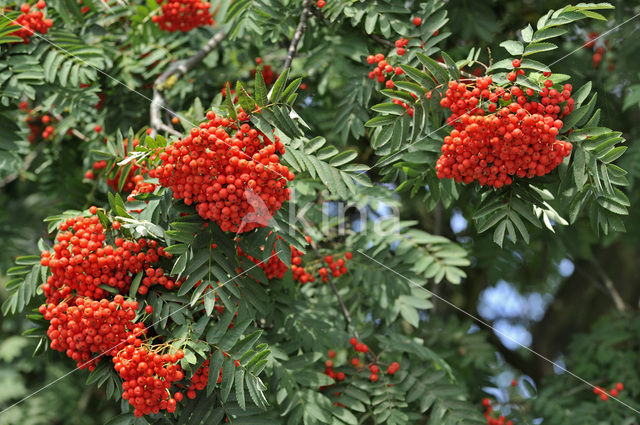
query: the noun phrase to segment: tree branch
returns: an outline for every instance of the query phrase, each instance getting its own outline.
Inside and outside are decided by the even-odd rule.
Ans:
[[[394,42],[385,39],[377,35],[372,33],[373,34],[368,34],[369,37],[376,42],[381,45],[385,47],[394,48],[395,46]]]
[[[622,311],[626,311],[627,307],[620,294],[617,290],[615,286],[612,281],[596,259],[594,258],[591,262],[602,280],[604,285],[612,299],[617,310]]]
[[[197,65],[212,51],[220,44],[226,35],[223,30],[219,30],[202,48],[189,58],[177,61],[171,64],[168,69],[158,76],[153,85],[153,97],[150,109],[150,123],[153,135],[159,130],[178,136],[182,134],[177,131],[170,125],[163,122],[160,110],[164,110],[175,116],[175,114],[167,105],[167,101],[163,94],[164,86],[170,78],[174,76],[177,78],[184,75]]]
[[[293,37],[291,40],[288,50],[286,60],[285,60],[282,72],[291,66],[292,61],[297,51],[298,45],[307,27],[308,16],[311,14],[312,0],[303,0],[303,7],[299,22]]]
[[[70,129],[72,135],[81,140],[86,142],[90,140],[91,139],[76,129],[72,128],[73,129]],[[62,121],[63,117],[59,114],[53,116],[59,121]]]

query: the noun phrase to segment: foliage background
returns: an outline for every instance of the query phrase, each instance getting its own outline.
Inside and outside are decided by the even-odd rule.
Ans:
[[[597,69],[592,66],[593,51],[579,48],[593,31],[603,32],[640,12],[640,2],[617,0],[615,11],[607,11],[608,22],[586,20],[571,26],[559,43],[560,49],[545,56],[545,64],[578,49],[553,67],[553,71],[571,75],[574,88],[592,80],[606,126],[624,133],[629,148],[618,164],[628,171],[630,208],[624,222],[627,232],[595,233],[585,218],[570,226],[555,226],[556,234],[531,228],[531,243],[509,243],[501,250],[493,243],[492,232],[478,234],[472,223],[477,198],[465,191],[450,209],[439,204],[429,211],[422,198],[383,190],[374,195],[390,205],[400,205],[402,219],[416,222],[414,229],[456,240],[468,251],[471,262],[461,283],[428,284],[437,294],[509,333],[536,351],[560,362],[577,374],[601,386],[623,381],[627,389],[622,400],[637,407],[640,393],[640,321],[637,312],[640,284],[636,265],[640,264],[640,230],[638,222],[640,155],[638,118],[640,114],[639,19],[634,20],[604,38],[609,42],[603,63]],[[49,74],[38,86],[39,102],[66,112],[54,139],[32,147],[26,141],[27,127],[9,125],[24,116],[15,109],[22,92],[12,97],[10,87],[2,84],[2,140],[16,140],[16,149],[0,150],[0,179],[5,179],[0,194],[0,281],[16,256],[37,252],[37,239],[49,236],[42,219],[65,210],[106,204],[106,185],[82,179],[96,157],[88,149],[100,142],[92,130],[95,124],[103,125],[107,134],[148,126],[148,101],[90,68],[74,63],[80,80],[93,82],[89,90],[78,90],[73,77]],[[392,344],[391,335],[411,332],[449,364],[457,383],[481,412],[480,399],[488,394],[505,403],[504,410],[521,423],[637,423],[638,419],[615,402],[600,403],[586,386],[484,328],[477,330],[468,317],[433,299],[433,307],[420,313],[420,326],[414,329],[406,317],[388,329],[380,345]],[[353,148],[358,152],[358,161],[372,166],[376,161],[363,123],[375,115],[368,107],[382,101],[365,75],[369,70],[361,58],[384,48],[366,35],[368,23],[349,24],[311,19],[291,71],[308,85],[296,108],[313,131],[340,149]],[[65,27],[50,38],[66,46],[89,45],[77,54],[147,96],[151,96],[150,85],[172,60],[185,58],[200,48],[217,29],[203,28],[185,35],[162,33],[144,19],[152,4],[115,5],[108,13],[96,2],[86,2],[92,9],[86,16],[53,12],[56,24]],[[249,80],[257,55],[279,70],[299,16],[298,1],[237,1],[239,13],[234,35],[166,93],[172,107],[193,120],[202,113],[193,104],[209,105],[226,81]],[[551,9],[559,9],[568,3],[560,1],[478,2],[455,0],[443,4],[449,18],[439,32],[451,33],[437,46],[456,60],[465,58],[471,47],[479,48],[484,56],[489,48],[496,60],[504,54],[497,45]],[[0,424],[101,424],[120,412],[118,404],[106,399],[104,390],[85,384],[87,372],[77,372],[0,416]],[[34,358],[30,357],[38,341],[19,335],[32,325],[21,315],[0,318],[0,406],[7,405],[67,372],[71,363],[57,352]],[[53,50],[43,42],[16,47],[32,60],[31,71],[45,65]],[[335,306],[330,293],[309,294],[318,310],[332,311]],[[612,283],[630,308],[617,313],[607,285]],[[327,332],[314,335],[322,353],[338,339]],[[73,137],[64,137],[67,128],[75,128],[92,139],[85,143]],[[362,318],[377,306],[372,301],[360,300],[363,310],[355,313]],[[341,12],[337,4],[351,3],[328,0],[327,18]],[[74,1],[50,0],[50,9],[63,10]],[[24,158],[36,148],[38,155],[26,170],[22,168]],[[98,90],[106,93],[104,108],[94,109]],[[360,259],[352,273],[367,273],[365,261]],[[308,182],[299,188],[313,196],[318,189]],[[363,334],[373,339],[378,330],[365,325]],[[323,320],[339,322],[339,316],[329,313]],[[341,325],[335,331],[345,342],[347,337]],[[520,380],[518,388],[508,388],[513,377]],[[372,171],[371,180],[378,182],[384,177]],[[421,9],[416,2],[410,2],[413,10]],[[375,8],[385,2],[369,2]]]

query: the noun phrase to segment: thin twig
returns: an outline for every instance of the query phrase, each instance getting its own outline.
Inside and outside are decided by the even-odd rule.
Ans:
[[[282,72],[283,72],[290,67],[293,59],[297,51],[298,45],[307,27],[307,23],[309,14],[312,7],[312,0],[303,0],[303,8],[301,13],[299,22],[293,37],[291,40],[288,50],[286,60],[285,60]]]
[[[70,129],[71,134],[77,138],[85,142],[90,140],[91,139],[84,134],[76,129],[72,128],[73,129]],[[58,114],[53,115],[58,121],[62,121],[63,119],[62,115]]]
[[[43,141],[33,150],[25,157],[21,168],[17,171],[8,175],[2,180],[0,182],[0,188],[4,187],[9,184],[15,180],[23,173],[27,171],[33,162],[46,145],[46,142]]]
[[[351,327],[352,319],[350,314],[341,296],[338,291],[332,276],[330,273],[327,273],[327,277],[331,287],[333,291],[336,296],[344,317],[347,324],[347,328]],[[322,258],[320,254],[316,244],[312,241],[310,244],[315,253],[318,258]],[[359,338],[357,330],[353,330],[355,338]]]
[[[601,266],[595,258],[591,262],[594,266],[597,272],[600,276],[614,303],[618,311],[626,311],[627,307],[621,296],[612,281]]]
[[[394,48],[395,46],[394,42],[385,39],[375,34],[368,34],[368,36],[379,44],[386,47]]]
[[[172,76],[179,77],[184,75],[192,69],[198,64],[212,51],[222,42],[226,35],[222,29],[212,36],[202,48],[189,58],[177,61],[171,64],[166,71],[165,71],[156,78],[153,88],[153,97],[150,109],[150,124],[153,132],[152,134],[160,130],[164,131],[170,134],[179,136],[180,132],[176,131],[171,125],[163,122],[160,110],[164,110],[174,115],[167,105],[167,101],[162,92],[164,88],[163,86]]]

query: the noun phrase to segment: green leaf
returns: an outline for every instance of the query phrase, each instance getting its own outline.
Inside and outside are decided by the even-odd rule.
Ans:
[[[287,87],[282,94],[280,99],[287,99],[295,93],[299,87],[302,81],[302,77],[298,77],[298,78],[291,82]],[[287,102],[290,103],[292,102]]]
[[[423,65],[432,74],[435,79],[439,84],[443,84],[447,82],[451,79],[448,74],[443,68],[440,63],[429,57],[421,53],[417,53],[416,56]]]
[[[407,75],[410,78],[419,84],[427,90],[429,90],[435,87],[435,83],[432,78],[425,73],[411,66],[407,65],[400,65],[400,67]]]
[[[502,220],[498,225],[495,230],[493,235],[493,239],[495,243],[502,247],[505,233],[506,227],[508,220]]]
[[[129,296],[131,298],[135,298],[137,294],[140,284],[144,275],[144,271],[140,271],[135,277],[132,282],[130,287]]]
[[[371,109],[377,112],[381,112],[399,116],[405,114],[406,111],[405,108],[400,105],[393,103],[383,103],[372,106]]]
[[[533,69],[537,71],[544,72],[550,72],[550,68],[546,65],[538,61],[533,60],[528,58],[526,58],[521,61],[521,68],[529,69]]]
[[[587,97],[591,91],[592,87],[592,83],[590,81],[586,83],[573,93],[573,97],[575,102],[576,107],[580,106],[584,101]]]
[[[286,82],[289,74],[289,69],[286,69],[278,78],[274,84],[271,90],[271,95],[269,101],[273,103],[280,100],[285,87]]]
[[[533,29],[530,24],[521,31],[522,38],[525,43],[529,43],[532,41],[533,33]]]
[[[230,87],[230,83],[225,85],[225,104],[228,112],[230,116],[234,119],[238,118],[237,117],[236,109],[233,100]],[[260,74],[259,72],[256,74]]]
[[[602,155],[598,156],[598,159],[603,162],[608,164],[609,163],[614,161],[620,157],[628,148],[627,146],[619,146],[610,150],[606,153]]]
[[[521,55],[524,51],[524,47],[522,43],[518,41],[513,40],[510,40],[500,43],[500,46],[504,48],[512,55],[517,56]]]
[[[218,378],[224,361],[224,356],[221,350],[217,350],[213,355],[210,360],[209,367],[209,371],[207,387],[207,395],[211,394],[217,385]]]
[[[267,91],[265,82],[263,77],[261,68],[256,70],[255,77],[255,95],[256,103],[261,107],[265,106],[268,102]]]
[[[236,95],[238,96],[238,100],[241,106],[245,112],[249,113],[255,109],[255,101],[248,93],[240,81],[236,82]]]
[[[234,327],[228,331],[219,343],[220,348],[226,352],[227,352],[233,347],[240,337],[251,323],[252,321],[251,319],[247,319],[239,323],[236,323]]]
[[[236,343],[228,352],[228,353],[236,358],[240,358],[246,353],[253,348],[254,345],[259,339],[262,334],[262,330],[257,330]]]
[[[222,378],[221,383],[220,398],[225,403],[231,391],[233,385],[236,367],[234,361],[230,357],[226,357],[223,363],[222,370]]]
[[[244,389],[244,381],[245,371],[242,367],[236,370],[235,383],[236,399],[241,409],[245,411],[246,407]]]
[[[536,31],[533,35],[533,39],[531,41],[535,43],[549,39],[561,36],[567,33],[567,30],[556,27],[552,27],[554,28],[549,28],[541,30]]]
[[[553,50],[558,47],[554,44],[546,42],[539,42],[537,43],[533,43],[526,46],[523,56],[526,56],[542,52]]]

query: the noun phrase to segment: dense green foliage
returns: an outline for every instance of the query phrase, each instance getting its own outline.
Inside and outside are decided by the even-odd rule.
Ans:
[[[639,1],[571,5],[558,1],[505,2],[366,0],[331,0],[321,9],[309,0],[213,0],[216,24],[183,33],[163,33],[150,17],[160,8],[155,2],[49,0],[46,13],[55,23],[47,35],[20,44],[9,35],[17,4],[0,0],[0,275],[3,318],[0,323],[0,424],[136,424],[297,423],[484,424],[482,398],[491,396],[495,409],[517,424],[638,424],[640,404],[639,231],[638,210],[640,83],[638,23]],[[174,256],[166,270],[183,281],[179,290],[156,289],[137,295],[142,271],[127,294],[154,308],[146,324],[158,338],[186,352],[180,364],[188,378],[208,359],[211,379],[193,401],[185,398],[176,411],[137,418],[122,394],[122,382],[108,357],[93,371],[73,370],[74,362],[48,345],[47,323],[38,311],[49,269],[40,265],[40,252],[52,248],[58,224],[67,218],[87,214],[90,205],[97,205],[105,228],[119,221],[126,236],[154,238]],[[449,111],[439,105],[449,81],[467,78],[479,70],[503,86],[516,57],[529,77],[518,82],[539,91],[549,70],[555,84],[572,83],[575,108],[565,119],[559,137],[573,144],[572,154],[553,172],[496,189],[437,178],[435,164],[450,128],[444,124]],[[164,187],[127,201],[126,177],[135,173],[131,158],[150,168],[159,165],[154,153],[204,121],[207,110],[232,117],[259,108],[249,122],[267,135],[275,131],[286,148],[281,159],[297,176],[289,185],[294,194],[264,227],[239,235],[207,222]],[[263,262],[275,255],[291,267],[290,245],[305,253],[301,265],[312,271],[321,266],[325,255],[353,254],[347,273],[328,282],[299,283],[289,269],[281,279],[270,279],[237,249]],[[488,317],[478,308],[482,294],[503,279],[523,295],[540,294],[545,314],[533,318],[526,305]],[[348,340],[355,335],[371,348],[364,362],[400,363],[399,371],[371,382],[369,369],[357,370],[350,365],[354,352]],[[368,78],[367,56],[381,51],[403,70],[392,89]],[[513,337],[486,327],[506,320],[525,327],[532,341],[512,348]],[[610,389],[617,381],[625,384],[618,400],[600,401],[590,384]],[[347,380],[335,381],[324,373],[328,350],[335,350],[334,367],[347,373]],[[179,66],[216,38],[212,48],[181,72]],[[396,56],[393,42],[402,37],[411,39],[406,55]],[[41,116],[50,115],[55,132],[43,139]],[[284,67],[292,38],[301,37],[290,67]],[[159,103],[160,127],[150,118],[151,99]],[[91,179],[85,174],[98,160],[106,163]],[[461,230],[448,224],[462,216],[470,225]],[[568,274],[558,267],[569,260],[575,268]],[[585,48],[593,32],[605,35]],[[276,71],[274,78],[264,78],[266,65]],[[411,115],[393,99],[411,105]]]

